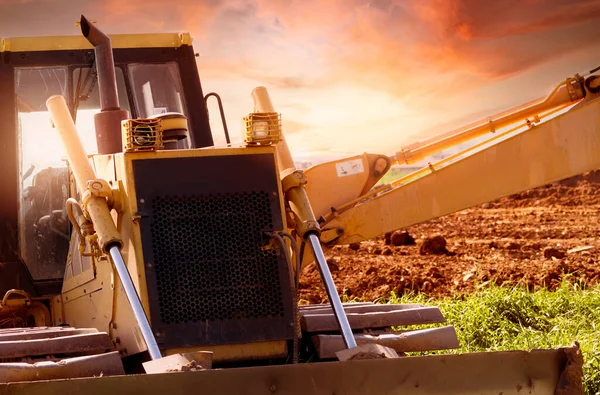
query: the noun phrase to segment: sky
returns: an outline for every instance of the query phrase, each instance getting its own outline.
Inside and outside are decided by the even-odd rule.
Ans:
[[[223,0],[0,0],[0,37],[81,34],[76,24],[82,13],[106,33],[188,32],[192,33],[204,93],[218,92],[223,100],[230,132],[236,141],[241,140],[241,118],[252,111],[251,90],[258,86],[266,86],[277,111],[282,113],[284,131],[294,157],[313,159],[346,156],[367,152],[391,155],[402,147],[545,95],[561,80],[576,73],[584,74],[600,64],[600,0]],[[210,109],[216,144],[224,143],[217,109],[213,102]]]

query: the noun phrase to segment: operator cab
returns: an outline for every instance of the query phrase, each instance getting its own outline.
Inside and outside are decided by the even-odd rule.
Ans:
[[[93,116],[101,110],[94,50],[85,37],[19,38],[3,40],[0,49],[0,107],[5,115],[0,120],[0,135],[3,142],[3,154],[0,158],[0,184],[5,190],[0,201],[0,262],[12,264],[13,270],[0,276],[0,296],[17,283],[33,294],[38,294],[58,291],[63,277],[69,248],[70,226],[65,209],[65,202],[73,187],[70,183],[65,151],[51,123],[45,100],[54,95],[62,95],[66,98],[87,153],[98,153]],[[111,35],[120,108],[129,112],[130,118],[144,118],[182,114],[187,118],[187,134],[177,134],[177,141],[170,144],[169,149],[201,148],[214,145],[190,36],[186,34],[153,34],[149,35]]]

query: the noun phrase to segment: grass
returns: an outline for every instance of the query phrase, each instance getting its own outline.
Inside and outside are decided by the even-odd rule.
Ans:
[[[544,290],[532,292],[520,288],[492,287],[464,298],[446,299],[430,299],[420,294],[398,296],[392,294],[389,298],[381,299],[378,303],[419,303],[438,306],[450,325],[455,327],[461,348],[446,352],[464,352],[514,350],[528,350],[542,348],[554,348],[571,345],[575,341],[579,341],[584,357],[584,385],[586,394],[597,394],[600,390],[600,288],[581,289],[574,285],[564,284],[561,288],[555,291]]]

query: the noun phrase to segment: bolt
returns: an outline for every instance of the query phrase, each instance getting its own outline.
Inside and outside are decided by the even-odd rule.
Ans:
[[[139,198],[139,202],[142,204],[146,203],[145,202],[145,199],[141,198],[140,200]]]

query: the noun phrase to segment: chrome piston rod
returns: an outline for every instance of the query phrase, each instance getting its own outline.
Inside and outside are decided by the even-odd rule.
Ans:
[[[148,351],[152,360],[156,360],[162,358],[162,356],[151,328],[150,324],[142,306],[141,302],[121,254],[120,249],[116,246],[110,248],[109,252],[128,299],[133,310],[134,315],[139,326],[148,349]]]
[[[357,346],[353,333],[339,296],[336,289],[331,273],[327,264],[326,259],[322,250],[318,236],[314,234],[309,234],[308,238],[311,245],[320,274],[325,286],[327,294],[337,321],[340,327],[342,337],[347,348],[353,348]]]

